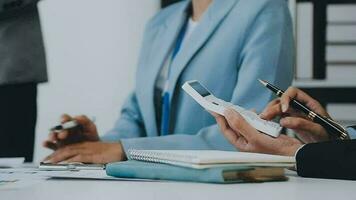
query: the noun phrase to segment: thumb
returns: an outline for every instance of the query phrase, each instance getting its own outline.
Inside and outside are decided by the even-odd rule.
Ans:
[[[70,115],[66,114],[62,114],[60,119],[61,123],[63,123],[73,120],[73,119]]]
[[[234,131],[239,133],[247,140],[251,139],[252,135],[255,130],[251,125],[246,122],[246,121],[239,113],[232,109],[229,109],[224,112],[225,116],[229,125]]]

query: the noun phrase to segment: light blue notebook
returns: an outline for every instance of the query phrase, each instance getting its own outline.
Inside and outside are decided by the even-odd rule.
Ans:
[[[284,174],[284,169],[280,168],[262,167],[258,168],[243,166],[215,167],[203,169],[196,169],[176,166],[165,164],[154,163],[130,160],[131,161],[113,163],[106,165],[106,171],[107,175],[122,178],[133,178],[142,179],[163,180],[182,181],[191,182],[218,183],[234,183],[253,182],[276,181],[283,181],[287,180]]]

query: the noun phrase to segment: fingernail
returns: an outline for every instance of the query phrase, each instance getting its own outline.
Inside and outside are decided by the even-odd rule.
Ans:
[[[282,104],[282,112],[286,112],[288,109],[288,105],[284,104]]]

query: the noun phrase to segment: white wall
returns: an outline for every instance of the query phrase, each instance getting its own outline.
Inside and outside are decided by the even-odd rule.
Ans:
[[[46,0],[39,4],[41,20],[46,48],[50,83],[40,85],[38,98],[39,108],[39,114],[36,135],[35,161],[38,161],[51,152],[41,146],[42,141],[46,138],[50,127],[57,123],[62,113],[76,114],[85,114],[91,117],[95,115],[98,128],[101,134],[111,128],[115,120],[119,115],[120,106],[133,87],[134,83],[134,74],[142,37],[144,26],[148,19],[156,13],[160,5],[160,0],[95,0]]]

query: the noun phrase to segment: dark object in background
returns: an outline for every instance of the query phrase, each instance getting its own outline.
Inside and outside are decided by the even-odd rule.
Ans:
[[[47,81],[46,61],[41,29],[37,7],[38,0],[1,0],[0,3],[0,157],[25,157],[27,162],[33,161],[34,140],[37,112],[37,84],[43,82]]]
[[[182,0],[162,0],[161,3],[161,7],[164,8],[174,3],[181,1]]]
[[[25,157],[28,162],[33,160],[35,128],[37,113],[36,97],[37,95],[37,84],[33,83],[27,84],[19,84],[3,86],[0,87],[0,153],[0,157]]]

